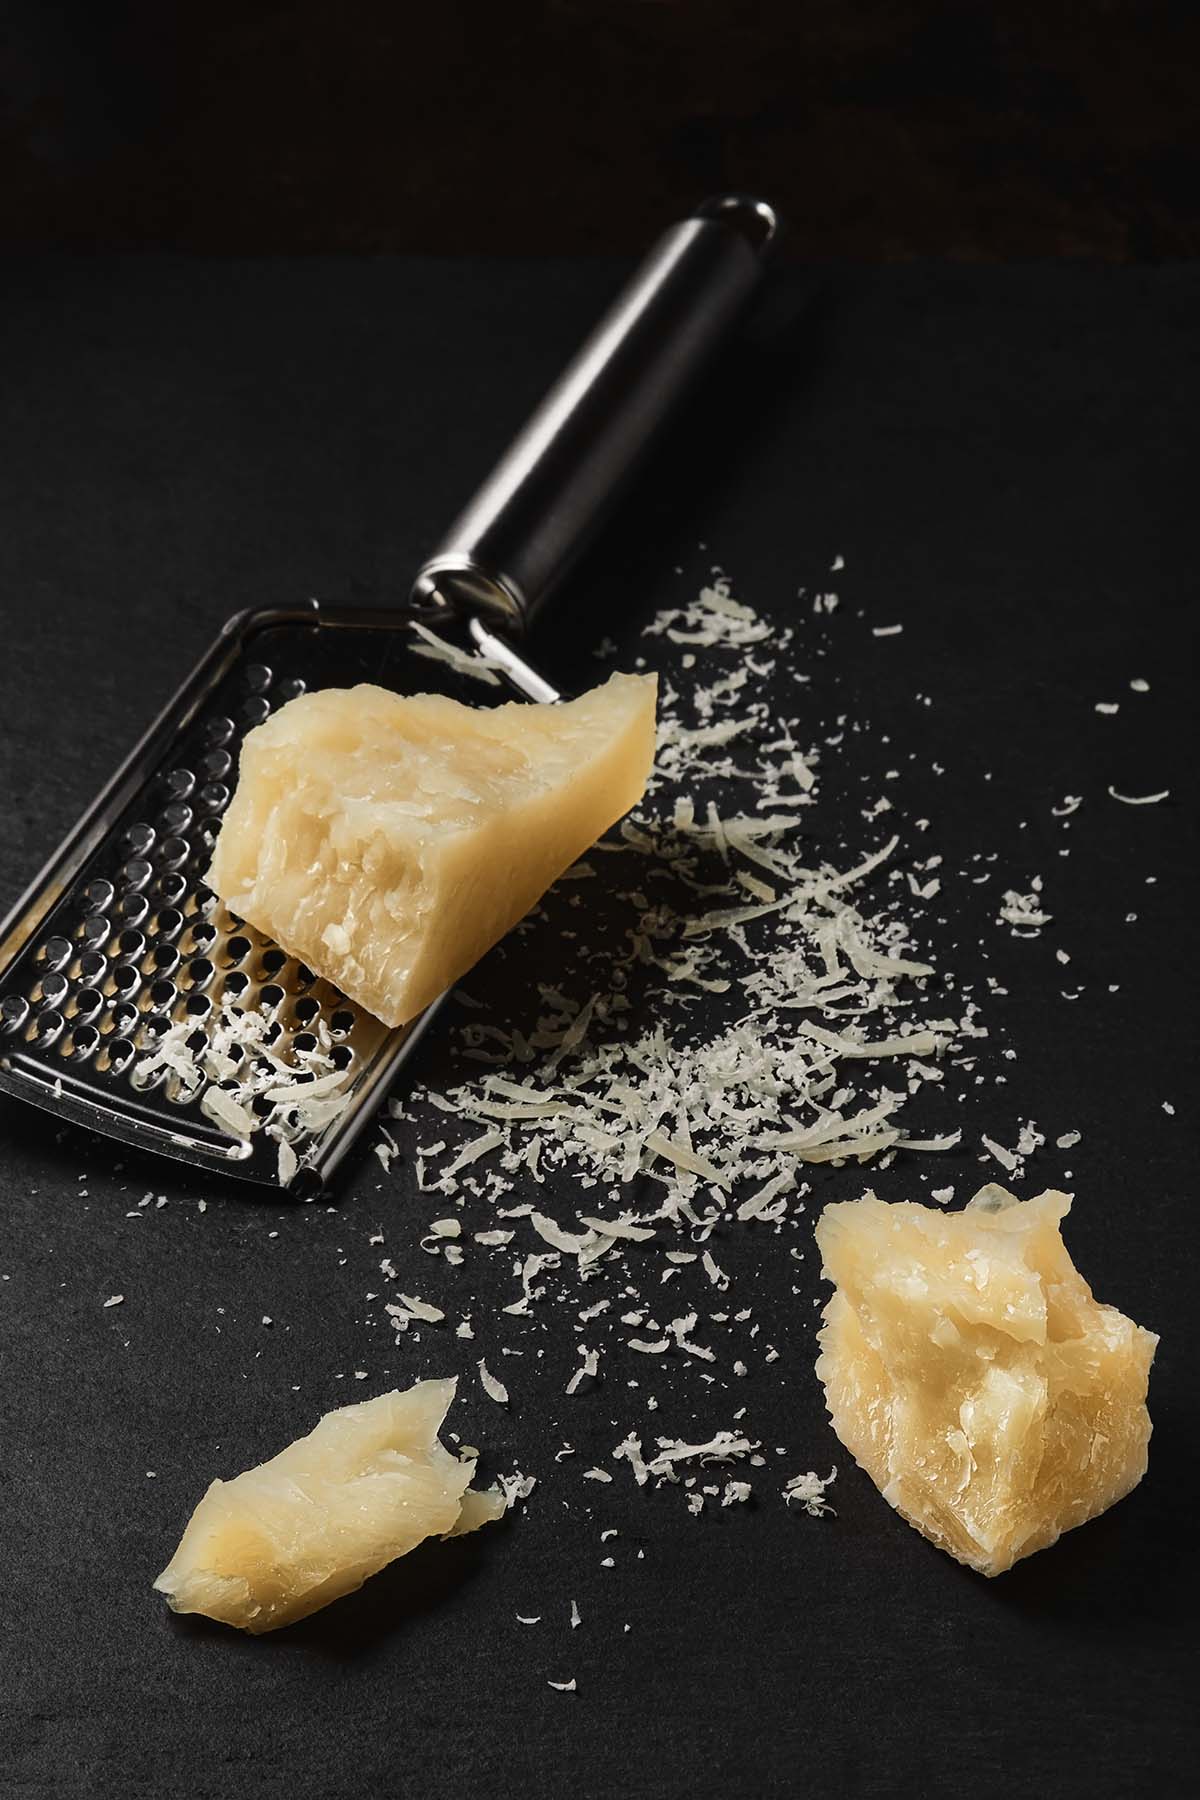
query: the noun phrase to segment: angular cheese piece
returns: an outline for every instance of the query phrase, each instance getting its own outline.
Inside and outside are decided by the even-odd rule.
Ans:
[[[192,1514],[173,1559],[153,1584],[177,1613],[198,1612],[256,1635],[291,1623],[360,1587],[367,1578],[432,1535],[455,1535],[501,1515],[506,1507],[502,1494],[467,1491],[476,1464],[450,1455],[437,1436],[457,1386],[453,1379],[423,1382],[327,1413],[312,1431],[264,1463],[226,1481],[214,1480]]]
[[[957,1215],[911,1203],[884,1203],[874,1196],[826,1207],[815,1231],[825,1273],[837,1290],[825,1309],[818,1369],[836,1434],[894,1507],[931,1541],[985,1575],[995,1575],[1107,1509],[1135,1486],[1146,1470],[1150,1420],[1145,1406],[1149,1371],[1158,1339],[1113,1308],[1097,1303],[1068,1255],[1059,1230],[1071,1197],[1051,1190],[1022,1204],[1000,1187],[988,1186]]]
[[[221,829],[207,881],[228,906],[392,1027],[411,1019],[463,974],[531,908],[556,878],[642,795],[654,754],[656,677],[619,675],[575,700],[554,706],[515,702],[477,709],[438,695],[400,696],[369,685],[303,694],[247,735],[242,748],[238,787]]]

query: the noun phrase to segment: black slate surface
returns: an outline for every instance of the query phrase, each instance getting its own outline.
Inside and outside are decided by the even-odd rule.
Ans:
[[[861,724],[813,826],[841,844],[878,842],[862,814],[890,757],[903,762],[899,814],[930,819],[917,851],[945,856],[946,893],[925,927],[941,966],[996,979],[977,1084],[956,1107],[970,1144],[1034,1117],[1049,1137],[1021,1191],[1064,1181],[1078,1193],[1067,1240],[1096,1291],[1163,1335],[1150,1392],[1155,1428],[1148,1480],[1111,1514],[992,1584],[956,1567],[901,1524],[831,1438],[810,1366],[817,1268],[770,1234],[721,1234],[721,1257],[786,1355],[702,1405],[694,1379],[656,1370],[666,1431],[724,1424],[739,1401],[770,1454],[757,1507],[687,1516],[680,1495],[579,1480],[644,1414],[622,1365],[590,1397],[560,1398],[576,1342],[559,1307],[530,1329],[505,1413],[464,1380],[458,1429],[542,1481],[526,1512],[489,1535],[424,1550],[317,1620],[265,1641],[170,1618],[149,1587],[207,1479],[261,1459],[333,1405],[418,1373],[449,1371],[502,1341],[485,1316],[512,1295],[502,1263],[470,1263],[477,1344],[435,1336],[396,1347],[379,1307],[377,1228],[421,1292],[435,1281],[412,1246],[434,1208],[403,1165],[358,1161],[332,1207],[291,1207],[123,1153],[9,1104],[0,1111],[0,1477],[5,1569],[0,1794],[356,1795],[1176,1794],[1191,1790],[1196,1754],[1184,1588],[1194,1530],[1194,1067],[1192,687],[1200,271],[911,268],[826,274],[783,286],[655,463],[603,548],[566,595],[543,657],[569,681],[595,675],[588,649],[606,632],[636,655],[638,627],[721,562],[747,601],[796,625],[817,736],[843,714]],[[0,902],[7,905],[227,612],[314,593],[386,604],[599,307],[617,272],[596,264],[126,261],[9,263],[2,284],[0,780]],[[875,1184],[893,1199],[953,1180],[961,1197],[987,1176],[967,1147],[936,1162],[900,1161]],[[996,894],[1038,873],[1055,923],[1037,942],[1016,941],[991,921]],[[532,970],[513,950],[473,974],[470,987],[499,1021],[520,1018]],[[782,1475],[837,1461],[836,1518],[793,1517],[777,1497]],[[438,1084],[463,1076],[452,1016],[417,1072]],[[862,1172],[824,1171],[809,1207],[862,1190]],[[837,585],[843,606],[822,626],[796,594]],[[1133,794],[1170,786],[1169,803],[1135,810],[1107,798],[1108,784]],[[1049,810],[1068,792],[1085,796],[1067,834]],[[990,891],[955,872],[995,852]],[[537,979],[546,979],[554,944],[535,941]],[[569,1182],[538,1197],[572,1205]]]

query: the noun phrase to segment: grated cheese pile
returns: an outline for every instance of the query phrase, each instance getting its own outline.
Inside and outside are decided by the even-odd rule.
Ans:
[[[472,1020],[460,1028],[463,1061],[488,1067],[450,1090],[417,1095],[449,1118],[479,1128],[473,1138],[456,1131],[419,1151],[419,1184],[449,1197],[500,1197],[569,1168],[582,1189],[607,1187],[610,1206],[582,1203],[572,1221],[531,1218],[537,1235],[585,1268],[636,1232],[684,1230],[701,1242],[720,1219],[777,1223],[803,1199],[805,1165],[867,1161],[900,1149],[941,1150],[957,1144],[960,1133],[928,1134],[916,1107],[967,1039],[983,1035],[972,1006],[956,1016],[930,962],[915,954],[909,920],[895,902],[904,878],[896,835],[848,861],[829,862],[805,832],[806,812],[816,801],[819,752],[800,738],[800,721],[772,716],[765,701],[741,699],[752,674],[767,677],[793,638],[786,629],[763,651],[770,627],[720,583],[688,607],[660,613],[647,634],[706,648],[734,666],[684,693],[665,680],[659,752],[646,809],[570,873],[587,880],[603,854],[617,854],[624,930],[578,953],[570,977],[538,988],[539,1010],[517,1025]],[[704,995],[704,1020],[720,1022],[710,1031],[695,1023],[696,1001]]]
[[[297,1156],[292,1144],[322,1131],[345,1107],[354,1067],[336,1060],[334,1041],[323,1018],[314,1021],[312,1049],[289,1048],[285,1059],[271,1049],[277,1031],[268,1015],[225,1000],[214,1023],[198,1031],[194,1020],[185,1018],[172,1024],[134,1068],[133,1085],[142,1087],[156,1077],[172,1081],[183,1099],[199,1097],[201,1109],[234,1138],[244,1142],[260,1132],[278,1142],[279,1179],[286,1184],[296,1172]]]

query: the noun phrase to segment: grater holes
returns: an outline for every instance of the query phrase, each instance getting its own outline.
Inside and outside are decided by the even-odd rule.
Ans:
[[[105,1003],[103,994],[94,988],[85,986],[76,991],[74,1002],[74,1018],[80,1024],[93,1022],[103,1010]]]
[[[70,990],[70,984],[66,975],[57,972],[45,974],[40,984],[40,992],[35,988],[35,996],[44,1005],[55,1008],[60,1007],[64,1002]]]
[[[119,843],[124,857],[137,859],[144,858],[156,842],[156,833],[154,827],[146,822],[139,822],[130,826],[121,836]]]
[[[134,1047],[127,1039],[119,1037],[102,1037],[100,1044],[94,1055],[92,1067],[99,1074],[118,1074],[127,1064],[134,1051]]]
[[[122,925],[135,928],[143,924],[149,914],[149,901],[143,893],[135,892],[124,895],[113,909],[114,916]]]
[[[130,1000],[138,991],[141,985],[141,975],[137,968],[128,963],[120,963],[113,967],[111,978],[112,989],[121,999]]]
[[[217,929],[209,923],[201,922],[192,926],[180,943],[180,952],[185,955],[205,954],[210,951],[216,942],[218,935]]]
[[[156,900],[171,907],[177,907],[184,899],[187,893],[187,878],[179,871],[162,873],[154,884],[153,892]]]
[[[87,948],[98,949],[107,943],[113,927],[105,914],[93,913],[85,917],[77,929],[77,935]]]
[[[233,1078],[222,1083],[250,1105],[245,1074],[264,1055],[273,1079],[285,1066],[303,1088],[335,1066],[352,1079],[371,1023],[312,971],[229,911],[206,884],[206,847],[214,842],[233,800],[241,733],[305,690],[305,682],[263,664],[238,669],[192,724],[170,761],[160,762],[115,828],[73,876],[26,953],[19,994],[0,1004],[0,1024],[36,1062],[41,1042],[49,1044],[40,1060],[50,1080],[78,1064],[77,1080],[119,1119],[121,1104],[139,1110],[128,1085],[138,1066],[186,1039],[197,1066]],[[198,1104],[202,1087],[175,1052],[141,1102],[146,1117],[177,1118],[182,1103]],[[250,1043],[228,1047],[232,1055],[213,1060],[213,1038],[223,1015],[234,1020],[244,1008]],[[284,1112],[268,1102],[255,1113],[277,1117],[288,1130]],[[307,1131],[293,1106],[290,1130]],[[65,978],[42,991],[40,984],[48,974]],[[36,1021],[39,1038],[24,1044]],[[256,1074],[248,1086],[266,1086]]]
[[[189,856],[191,847],[186,840],[178,836],[168,836],[159,848],[159,856],[162,867],[169,872],[180,869]]]
[[[202,990],[211,982],[216,971],[213,962],[205,956],[193,958],[186,966],[181,975],[181,984],[194,991]]]
[[[86,1060],[93,1055],[101,1043],[101,1034],[94,1024],[85,1023],[76,1025],[69,1037],[63,1042],[63,1051],[75,1060]]]
[[[0,1031],[10,1034],[20,1030],[27,1020],[30,1012],[30,1003],[24,996],[14,993],[8,993],[0,1002]]]
[[[118,883],[125,892],[139,893],[149,882],[153,873],[153,865],[143,857],[132,857],[123,864],[118,875]]]
[[[170,1030],[172,1022],[169,1013],[156,1010],[146,1014],[142,1020],[140,1031],[140,1039],[143,1050],[152,1049]]]
[[[132,1037],[140,1024],[140,1012],[136,1004],[126,998],[119,998],[111,1006],[109,1015],[112,1030],[120,1037]]]
[[[196,782],[195,774],[189,768],[181,767],[169,772],[164,779],[164,789],[172,801],[179,802],[187,800],[193,792]]]
[[[232,756],[226,749],[212,748],[200,760],[198,766],[200,776],[207,781],[219,781],[228,774],[232,766]]]
[[[173,945],[161,942],[155,945],[144,965],[145,971],[156,979],[164,979],[173,976],[180,965],[181,957],[179,950]]]
[[[115,896],[115,889],[111,881],[104,879],[95,879],[87,883],[81,891],[80,900],[88,913],[104,913],[111,905]]]
[[[207,812],[213,814],[220,813],[228,804],[230,797],[230,789],[221,781],[213,781],[205,784],[198,796],[199,805]]]
[[[54,1007],[48,1007],[34,1014],[27,1031],[28,1040],[45,1049],[56,1042],[65,1026],[63,1014]]]

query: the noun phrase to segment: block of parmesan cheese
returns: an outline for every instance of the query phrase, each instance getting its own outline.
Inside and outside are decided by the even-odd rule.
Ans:
[[[177,1613],[198,1613],[257,1634],[292,1623],[361,1586],[366,1579],[431,1535],[458,1535],[504,1513],[503,1495],[469,1490],[475,1462],[453,1456],[437,1437],[457,1384],[452,1380],[426,1381],[327,1413],[312,1431],[265,1462],[227,1481],[214,1480],[193,1512],[175,1554],[153,1585]]]
[[[236,792],[224,820],[207,880],[225,904],[391,1027],[407,1022],[459,978],[533,906],[553,881],[642,796],[655,749],[655,677],[618,675],[575,700],[554,706],[517,702],[479,709],[433,694],[403,697],[370,685],[302,694],[245,737]]]
[[[960,1213],[867,1197],[826,1207],[816,1230],[825,1275],[837,1288],[825,1310],[818,1370],[836,1434],[902,1516],[944,1551],[991,1577],[1101,1513],[1130,1491],[1146,1471],[1150,1422],[1145,1400],[1157,1338],[1112,1307],[1098,1303],[1070,1259],[1059,1230],[1071,1197],[1051,1190],[1023,1203],[998,1186],[988,1186]]]

